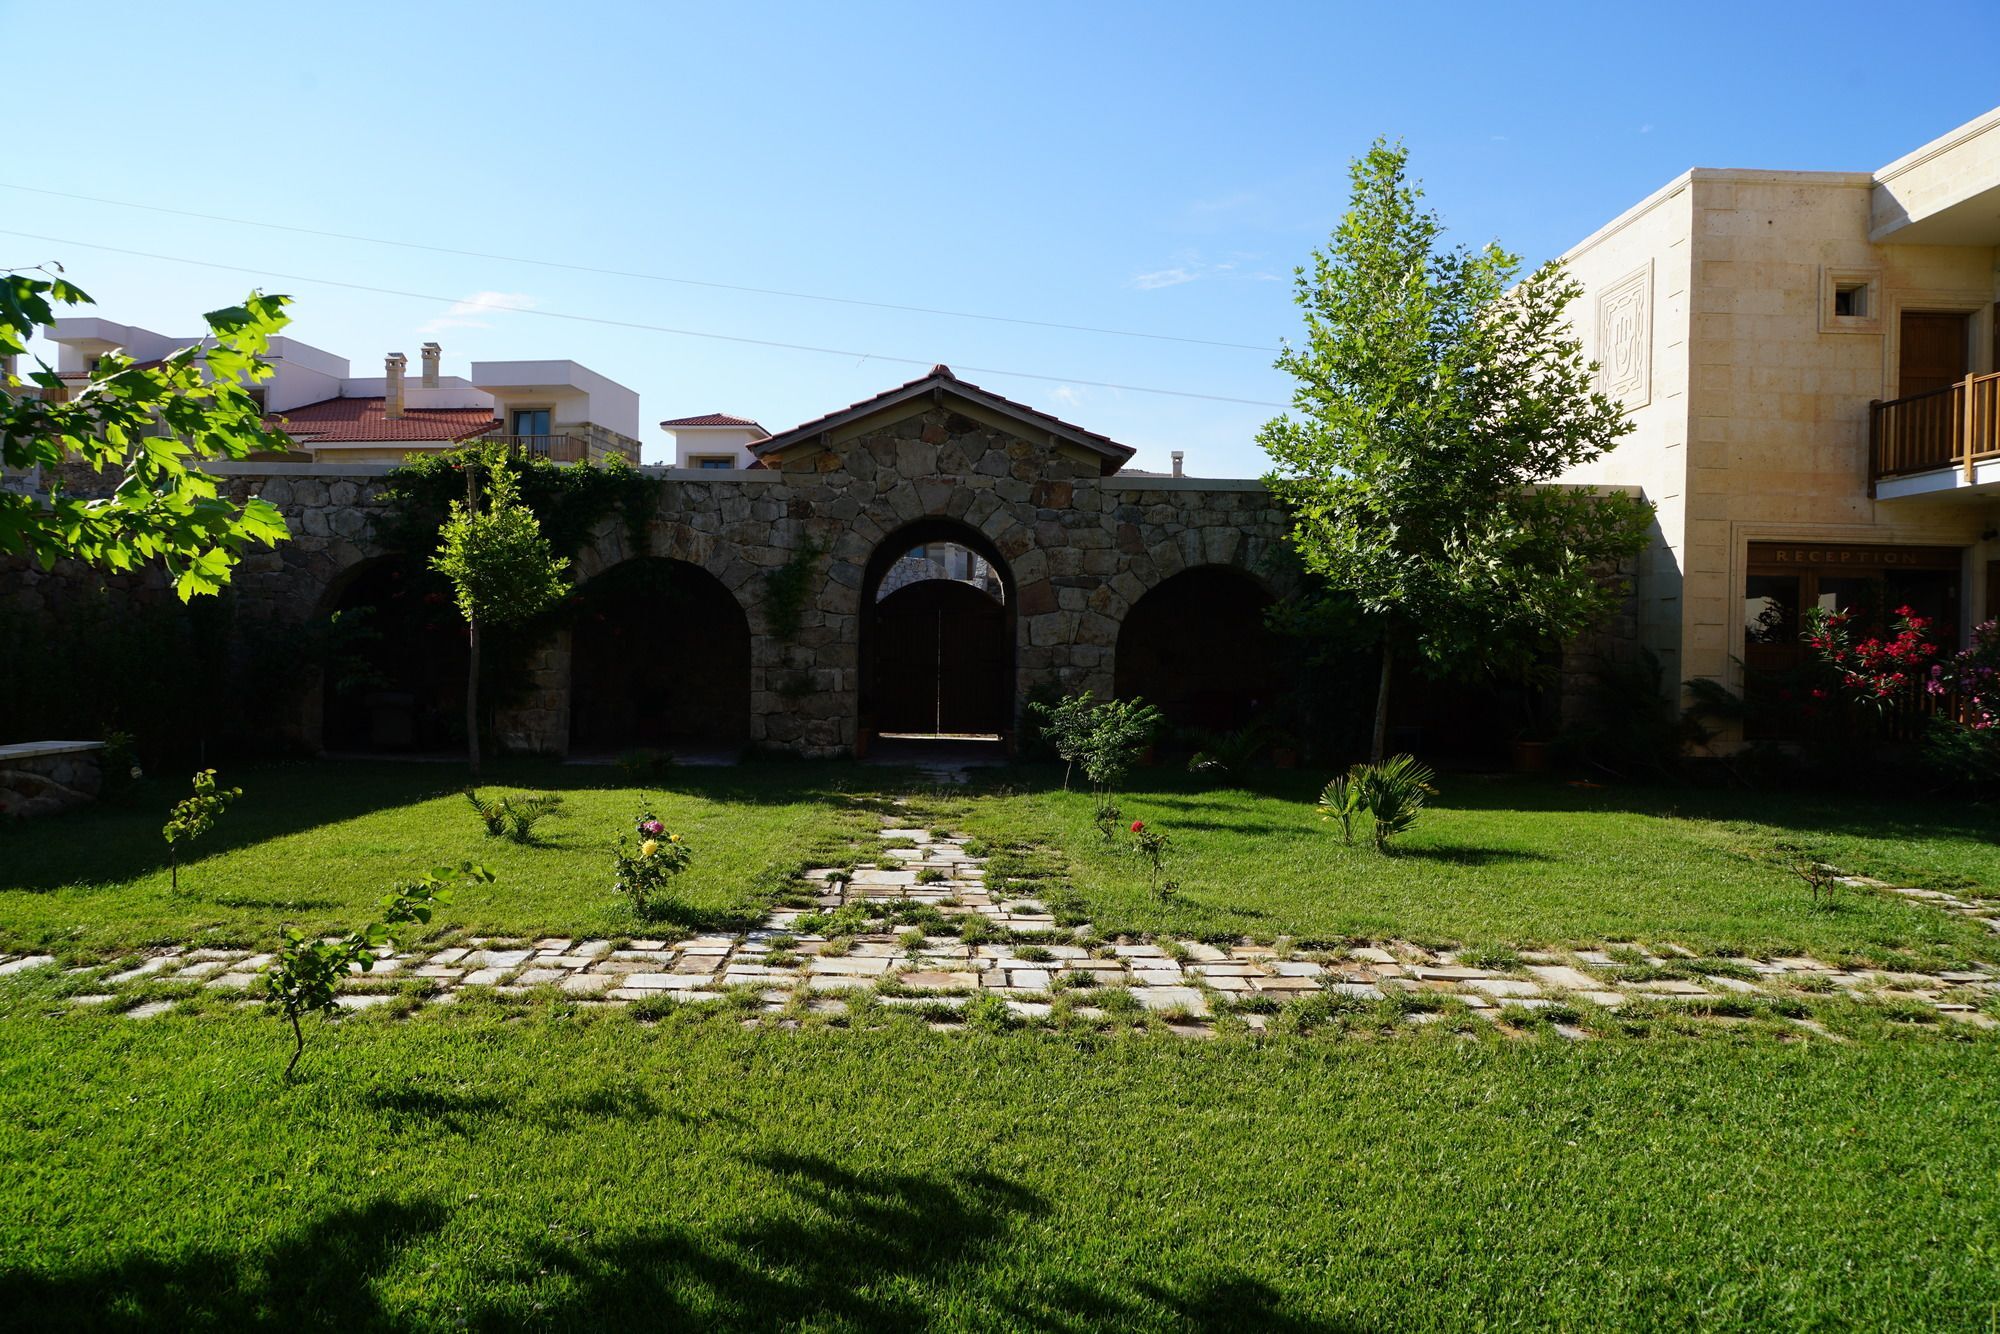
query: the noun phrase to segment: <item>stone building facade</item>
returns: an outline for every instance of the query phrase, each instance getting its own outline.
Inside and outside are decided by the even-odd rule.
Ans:
[[[572,558],[580,588],[632,561],[662,559],[701,571],[733,598],[748,632],[747,742],[808,757],[852,754],[867,741],[872,602],[882,576],[896,559],[923,542],[955,542],[982,556],[1001,574],[1008,723],[1036,690],[1114,692],[1120,627],[1133,607],[1184,571],[1214,568],[1241,580],[1246,602],[1262,603],[1283,592],[1264,559],[1282,539],[1284,516],[1259,483],[1120,474],[1130,449],[983,390],[939,367],[927,376],[758,444],[761,467],[734,472],[647,468],[656,485],[642,545],[624,516],[607,517]],[[218,466],[234,496],[261,495],[286,513],[294,540],[245,558],[235,591],[248,613],[300,621],[325,616],[357,574],[390,555],[375,537],[385,504],[386,465],[234,464]],[[558,755],[571,751],[573,634],[566,629],[533,652],[528,687],[498,718],[499,741],[509,749]],[[774,606],[779,572],[803,562],[804,597],[791,609]],[[301,742],[320,742],[316,702],[299,722]]]

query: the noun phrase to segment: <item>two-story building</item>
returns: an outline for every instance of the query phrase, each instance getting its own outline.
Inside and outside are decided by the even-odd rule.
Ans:
[[[249,391],[265,406],[267,424],[285,431],[317,463],[386,463],[483,439],[561,462],[595,461],[616,455],[636,465],[640,458],[638,394],[577,362],[562,360],[473,362],[466,377],[442,374],[442,348],[435,341],[422,345],[420,371],[411,378],[403,352],[388,353],[380,377],[354,377],[347,359],[282,334],[273,338],[267,358],[274,373]],[[58,375],[73,382],[85,380],[99,357],[116,351],[143,363],[198,341],[199,336],[174,337],[96,317],[57,319],[49,336],[58,346]]]
[[[1936,618],[1944,638],[1962,642],[1976,622],[2000,615],[2000,374],[1995,373],[1995,324],[2000,294],[2000,109],[1872,172],[1692,169],[1621,214],[1563,256],[1586,293],[1573,309],[1588,355],[1601,364],[1602,387],[1625,406],[1636,428],[1613,452],[1564,480],[1640,487],[1658,509],[1658,529],[1637,575],[1639,641],[1659,658],[1668,684],[1705,677],[1741,691],[1746,678],[1799,660],[1799,616],[1807,607],[1848,608],[1875,622],[1902,604]]]

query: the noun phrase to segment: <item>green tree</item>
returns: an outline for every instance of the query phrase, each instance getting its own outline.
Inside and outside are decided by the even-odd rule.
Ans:
[[[219,788],[214,768],[195,773],[192,780],[193,795],[175,804],[162,834],[170,849],[170,893],[178,894],[178,863],[183,845],[190,844],[211,830],[217,820],[242,794],[242,788]]]
[[[1610,610],[1619,594],[1602,579],[1604,568],[1644,546],[1651,510],[1630,496],[1542,486],[1610,449],[1632,427],[1617,404],[1593,388],[1593,372],[1563,314],[1582,289],[1555,260],[1520,278],[1521,259],[1492,243],[1478,251],[1442,246],[1443,227],[1406,174],[1406,150],[1379,139],[1353,166],[1351,204],[1327,245],[1297,275],[1295,299],[1305,312],[1306,338],[1283,349],[1276,364],[1297,378],[1292,412],[1268,423],[1258,437],[1276,465],[1266,481],[1294,515],[1289,541],[1326,596],[1353,604],[1381,659],[1370,758],[1384,757],[1392,667],[1407,656],[1438,677],[1526,671],[1547,647],[1579,633]]]
[[[221,496],[214,478],[199,469],[207,459],[241,459],[255,451],[287,449],[289,438],[263,427],[261,409],[244,386],[271,375],[264,355],[272,335],[289,323],[283,311],[290,298],[253,293],[239,306],[207,314],[210,337],[143,366],[116,352],[100,358],[82,386],[69,386],[61,401],[32,392],[37,388],[62,394],[66,385],[45,361],[22,377],[11,369],[35,333],[54,324],[53,305],[91,305],[91,298],[61,277],[10,271],[0,280],[0,414],[0,461],[9,470],[45,469],[46,495],[0,492],[0,553],[26,552],[47,568],[65,557],[113,571],[127,571],[157,559],[171,572],[181,599],[219,592],[249,544],[271,545],[289,536],[278,508],[255,497],[239,505]],[[77,462],[118,481],[110,497],[91,500],[64,493],[58,468]]]
[[[516,624],[531,619],[561,599],[569,588],[564,576],[569,560],[555,556],[534,512],[520,500],[517,479],[498,452],[491,452],[466,465],[467,499],[453,502],[432,566],[453,582],[457,605],[469,628],[469,657],[466,714],[470,768],[475,784],[479,779],[481,761],[478,702],[482,627]],[[489,480],[484,503],[478,496],[478,479],[483,473]]]

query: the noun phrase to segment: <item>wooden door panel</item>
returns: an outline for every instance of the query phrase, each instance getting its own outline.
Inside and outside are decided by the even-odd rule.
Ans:
[[[1967,320],[1965,315],[1929,312],[1906,312],[1901,316],[1900,331],[1898,395],[1903,397],[1942,388],[1964,379],[1968,371]]]

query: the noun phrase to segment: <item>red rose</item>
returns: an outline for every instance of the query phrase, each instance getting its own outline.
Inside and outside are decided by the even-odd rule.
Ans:
[[[1142,831],[1144,826],[1143,821],[1135,820],[1130,827],[1132,833],[1138,833]]]

